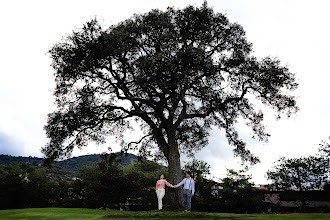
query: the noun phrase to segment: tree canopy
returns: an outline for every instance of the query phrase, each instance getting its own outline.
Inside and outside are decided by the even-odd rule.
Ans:
[[[107,29],[103,29],[95,19],[87,23],[80,29],[67,36],[63,42],[55,44],[50,51],[56,78],[56,87],[54,93],[58,109],[50,114],[45,128],[50,141],[44,152],[47,158],[54,159],[71,152],[73,148],[85,145],[91,140],[103,143],[105,135],[116,135],[120,137],[123,131],[129,127],[129,119],[137,119],[146,133],[145,144],[156,142],[166,156],[168,150],[170,131],[174,132],[178,145],[182,151],[190,153],[201,148],[207,144],[207,137],[211,124],[225,130],[229,142],[235,147],[234,152],[245,160],[257,161],[246,148],[243,141],[239,139],[235,127],[238,117],[242,116],[253,131],[263,141],[268,136],[262,123],[263,115],[253,104],[249,97],[254,97],[276,110],[279,115],[285,112],[289,115],[297,110],[295,99],[288,92],[297,88],[294,75],[276,59],[268,57],[259,60],[252,55],[252,44],[247,41],[243,28],[238,23],[230,23],[225,15],[215,12],[204,4],[201,8],[188,7],[182,10],[171,8],[165,11],[155,10],[145,14],[137,15]],[[134,146],[126,144],[127,148]]]
[[[208,163],[201,160],[194,159],[191,161],[186,163],[183,168],[184,171],[188,171],[191,172],[192,177],[204,178],[206,175],[210,174],[210,165],[206,164]]]
[[[272,169],[267,172],[267,178],[272,181],[272,187],[278,190],[288,190],[297,189],[301,191],[308,190],[327,188],[329,185],[330,161],[329,153],[330,151],[330,145],[323,141],[320,145],[317,155],[312,155],[305,157],[293,158],[289,158],[281,157],[276,163]]]

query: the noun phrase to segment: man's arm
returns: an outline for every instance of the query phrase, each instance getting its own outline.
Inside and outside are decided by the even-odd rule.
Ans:
[[[184,179],[178,184],[174,186],[177,187],[178,187],[184,184],[184,180],[186,179]]]
[[[192,195],[194,195],[195,191],[195,182],[196,181],[192,180],[193,181],[192,186]]]

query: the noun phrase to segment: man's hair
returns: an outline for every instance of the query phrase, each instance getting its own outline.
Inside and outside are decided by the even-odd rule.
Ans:
[[[186,174],[189,174],[191,177],[191,172],[190,171],[186,171]]]

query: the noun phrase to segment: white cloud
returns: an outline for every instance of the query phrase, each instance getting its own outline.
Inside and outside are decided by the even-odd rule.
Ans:
[[[8,135],[2,131],[0,131],[0,147],[1,151],[0,154],[11,155],[16,156],[20,156],[22,148],[24,148],[24,145],[18,141],[13,137]]]

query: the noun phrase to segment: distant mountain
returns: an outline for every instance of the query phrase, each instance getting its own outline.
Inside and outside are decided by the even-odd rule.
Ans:
[[[29,163],[33,165],[37,165],[41,163],[42,163],[43,158],[33,157],[27,157],[17,156],[19,157],[9,155],[5,155],[1,154],[0,157],[0,164],[7,164],[13,162]]]
[[[87,165],[97,163],[100,159],[100,154],[96,154],[80,156],[57,162],[52,169],[48,169],[42,165],[44,159],[36,157],[24,157],[20,156],[16,157],[14,156],[0,154],[0,164],[7,164],[13,162],[28,163],[36,167],[44,168],[48,174],[49,177],[59,180],[60,179],[65,179],[69,180],[75,177],[80,168]],[[120,163],[123,167],[133,163],[137,163],[138,159],[136,155],[127,153],[129,154],[122,156]]]
[[[87,155],[76,157],[71,158],[66,160],[57,162],[56,165],[64,169],[70,170],[76,173],[77,172],[80,170],[78,169],[89,164],[97,163],[100,159],[100,154],[93,154],[91,155]],[[122,166],[126,166],[132,163],[137,163],[138,159],[136,155],[132,154],[127,154],[126,156],[122,156],[120,163]]]
[[[75,157],[62,161],[57,162],[56,165],[57,166],[67,170],[69,170],[75,173],[77,173],[81,167],[85,166],[89,164],[97,163],[99,161],[100,157],[100,155],[98,154],[93,154],[91,155],[87,155]]]

